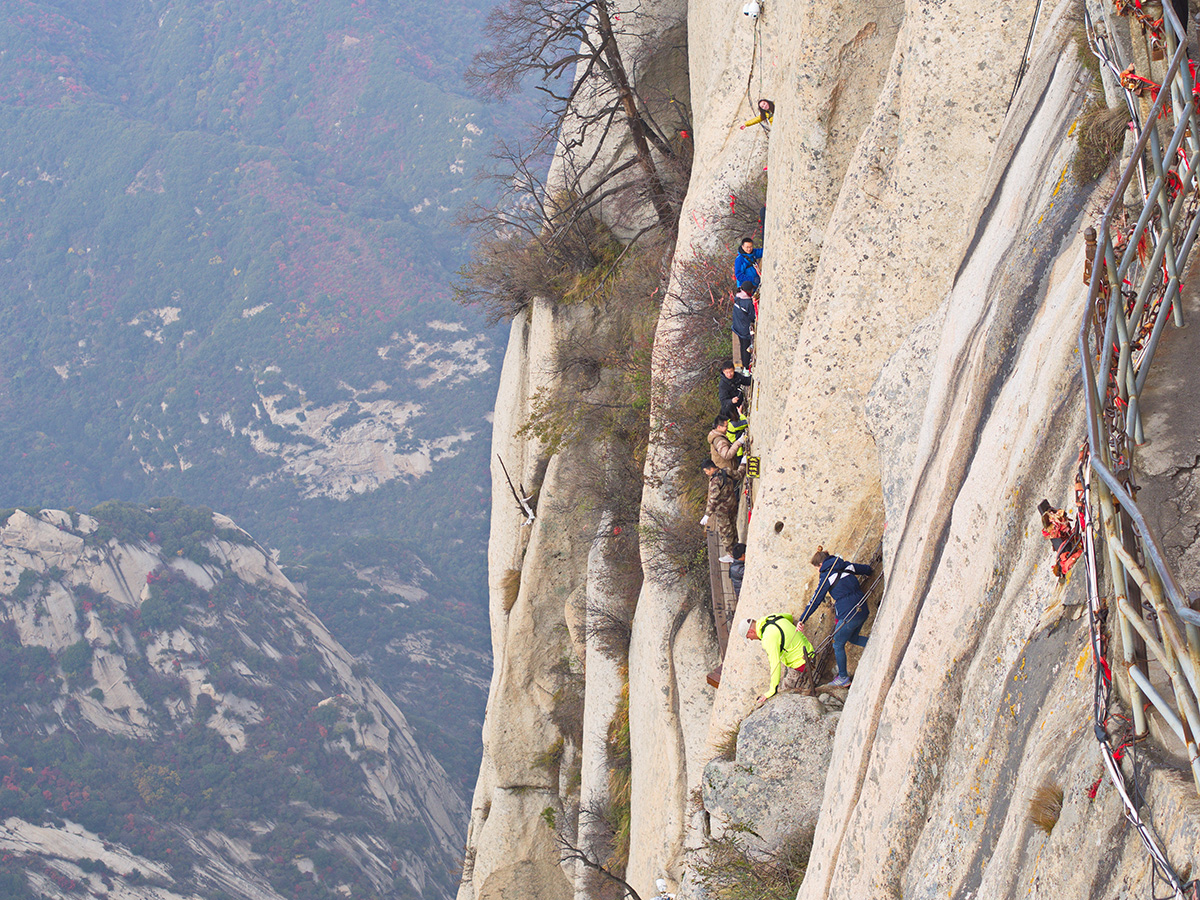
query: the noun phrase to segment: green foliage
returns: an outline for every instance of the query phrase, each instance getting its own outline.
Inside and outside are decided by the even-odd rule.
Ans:
[[[22,569],[18,577],[18,584],[9,595],[9,600],[15,603],[19,603],[31,597],[40,581],[40,577],[37,572],[31,569]]]
[[[212,562],[212,555],[204,543],[216,535],[212,510],[204,507],[192,508],[177,498],[154,498],[145,506],[117,501],[107,501],[93,508],[90,514],[98,520],[102,527],[95,532],[96,539],[102,541],[114,538],[123,543],[137,543],[143,541],[159,544],[166,555],[185,557],[201,564]]]
[[[68,681],[72,686],[92,680],[92,664],[93,651],[89,642],[85,639],[81,639],[63,650],[59,657],[59,665]]]
[[[146,576],[150,594],[140,607],[140,623],[142,628],[152,631],[170,631],[183,625],[190,609],[203,609],[209,603],[208,594],[180,572],[172,568],[160,567]]]
[[[0,684],[3,688],[6,700],[16,705],[48,701],[58,694],[59,681],[55,674],[54,660],[49,650],[41,646],[24,646],[20,643],[14,623],[9,621],[0,624]]]
[[[556,774],[564,753],[565,743],[563,738],[560,734],[553,743],[544,751],[536,755],[532,762],[533,766],[548,772]]]

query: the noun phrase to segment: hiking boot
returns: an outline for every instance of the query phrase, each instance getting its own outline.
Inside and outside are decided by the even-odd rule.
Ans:
[[[851,677],[847,675],[837,675],[830,683],[831,686],[838,687],[847,687],[851,685],[852,681]]]

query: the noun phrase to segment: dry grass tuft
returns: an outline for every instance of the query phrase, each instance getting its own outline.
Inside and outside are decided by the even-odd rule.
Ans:
[[[521,577],[521,569],[508,569],[501,578],[500,584],[502,599],[502,606],[505,613],[510,612],[516,602],[519,592]]]
[[[606,811],[606,816],[612,835],[612,850],[606,865],[610,870],[623,873],[628,862],[630,849],[631,805],[631,776],[632,762],[629,725],[629,687],[627,679],[623,686],[618,706],[610,723],[608,733],[609,789],[609,805]]]
[[[715,744],[716,756],[713,758],[729,761],[735,761],[740,727],[740,725],[735,725],[724,734]]]
[[[1109,108],[1094,99],[1079,119],[1076,149],[1071,161],[1072,176],[1077,184],[1086,185],[1100,178],[1120,155],[1129,122],[1128,111],[1122,107]]]
[[[1059,819],[1062,810],[1064,795],[1062,788],[1055,784],[1047,783],[1036,789],[1030,804],[1029,816],[1031,821],[1048,835],[1052,832]]]

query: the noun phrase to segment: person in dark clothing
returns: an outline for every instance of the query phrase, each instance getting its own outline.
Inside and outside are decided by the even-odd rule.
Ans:
[[[859,633],[868,618],[868,609],[857,575],[871,575],[872,569],[869,565],[849,562],[828,553],[819,546],[811,561],[819,570],[818,588],[801,616],[799,624],[803,625],[829,593],[833,596],[836,620],[833,635],[834,653],[839,675],[830,683],[836,686],[847,686],[852,682],[847,669],[846,644],[851,643],[860,647],[864,647],[868,639]]]
[[[718,388],[718,394],[721,411],[728,415],[730,402],[735,396],[744,398],[745,394],[743,389],[751,384],[751,376],[738,373],[732,360],[725,360],[722,365]]]
[[[752,296],[758,289],[761,279],[759,268],[759,262],[763,256],[763,248],[754,248],[754,239],[747,237],[741,241],[740,250],[734,261],[734,280],[740,287],[745,288],[745,283],[749,282],[752,286],[749,292]]]
[[[751,362],[751,348],[753,340],[753,328],[756,317],[753,296],[755,286],[749,282],[744,282],[734,296],[731,320],[733,360],[744,373],[749,369]]]
[[[1185,33],[1190,29],[1190,0],[1171,0],[1171,6],[1179,19]]]
[[[730,552],[733,561],[729,565],[729,576],[736,598],[740,599],[740,593],[745,571],[745,560],[746,544],[741,542],[734,544]]]

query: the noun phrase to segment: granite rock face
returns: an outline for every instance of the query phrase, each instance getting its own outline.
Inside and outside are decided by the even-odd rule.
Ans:
[[[817,698],[787,694],[778,696],[743,720],[738,734],[735,760],[712,760],[704,769],[703,804],[710,817],[710,832],[717,837],[731,827],[739,831],[749,829],[751,847],[758,852],[772,853],[817,817],[839,716],[837,712],[829,712]]]
[[[1079,60],[1072,3],[1043,7],[1019,90],[1012,92],[1035,6],[974,1],[768,4],[755,22],[709,0],[694,0],[687,10],[696,153],[656,339],[653,377],[667,396],[694,374],[671,351],[681,309],[674,303],[688,261],[722,246],[730,201],[768,170],[764,268],[751,429],[763,474],[756,480],[740,615],[801,611],[816,585],[809,559],[817,544],[850,559],[882,560],[883,592],[843,710],[817,716],[814,700],[775,700],[808,723],[793,735],[755,731],[776,713],[749,713],[765,678],[757,648],[733,641],[715,694],[703,676],[718,662],[708,610],[676,582],[647,568],[637,605],[629,654],[632,838],[625,878],[645,897],[663,876],[690,898],[705,894],[688,862],[723,820],[817,835],[800,897],[1107,897],[1145,893],[1149,877],[1144,849],[1124,827],[1118,799],[1101,774],[1091,723],[1092,679],[1078,576],[1059,584],[1037,521],[1037,501],[1068,502],[1083,430],[1075,339],[1083,309],[1083,232],[1111,194],[1114,178],[1081,186],[1069,174],[1079,121],[1093,77]],[[1186,578],[1196,571],[1193,428],[1163,442],[1148,456],[1173,554]],[[1182,867],[1199,853],[1195,792],[1169,759],[1143,755],[1147,806],[1172,860]],[[679,517],[680,474],[669,450],[650,441],[641,524]],[[1029,821],[1029,798],[1047,784],[1063,790],[1063,813],[1050,835]],[[1145,400],[1147,417],[1186,421],[1187,394],[1172,384]],[[768,822],[776,791],[800,776],[808,797],[786,821]],[[757,94],[777,103],[772,130],[738,129]],[[744,737],[735,763],[711,763],[721,738],[740,722]],[[828,633],[832,616],[824,610],[808,622],[814,641]],[[1127,23],[1110,17],[1106,27],[1127,47]]]

